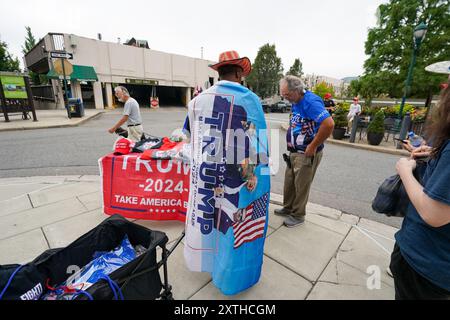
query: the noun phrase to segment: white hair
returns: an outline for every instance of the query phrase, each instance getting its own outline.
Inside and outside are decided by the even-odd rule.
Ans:
[[[296,91],[301,94],[303,95],[305,92],[305,85],[303,81],[299,78],[295,76],[289,75],[280,80],[280,85],[286,84],[288,88],[289,91]]]
[[[114,91],[116,92],[120,91],[126,96],[130,97],[130,95],[127,89],[123,86],[119,86],[115,87]]]

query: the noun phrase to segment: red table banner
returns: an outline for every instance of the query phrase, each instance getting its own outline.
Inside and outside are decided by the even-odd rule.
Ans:
[[[143,160],[138,157],[142,154],[131,153],[133,154],[117,156],[110,154],[98,160],[102,179],[102,188],[104,213],[110,215],[119,214],[127,218],[150,220],[177,220],[185,222],[189,195],[189,180],[190,172],[189,165],[177,160]]]

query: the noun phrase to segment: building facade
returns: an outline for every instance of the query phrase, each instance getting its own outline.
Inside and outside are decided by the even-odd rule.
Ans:
[[[308,88],[312,90],[316,85],[323,82],[330,86],[334,89],[336,96],[342,96],[345,92],[349,85],[350,84],[344,81],[345,80],[330,77],[326,76],[311,74],[309,74],[304,76],[305,83]]]
[[[62,77],[54,69],[54,60],[50,56],[50,52],[55,51],[67,52],[73,55],[73,59],[69,60],[74,70],[69,81],[70,93],[71,97],[82,99],[88,107],[100,109],[113,106],[115,102],[113,93],[114,85],[124,85],[137,100],[145,105],[149,105],[151,97],[157,96],[161,106],[168,105],[186,106],[191,98],[194,87],[199,86],[205,89],[218,81],[218,73],[207,66],[215,62],[202,59],[167,53],[136,46],[132,46],[92,39],[71,34],[49,33],[24,57],[27,69],[40,74],[45,74],[51,80],[48,85],[34,87],[33,91],[38,109],[45,109],[64,108],[64,88],[61,81]]]

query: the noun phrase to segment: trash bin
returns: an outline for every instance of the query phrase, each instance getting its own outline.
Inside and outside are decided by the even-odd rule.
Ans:
[[[69,98],[68,101],[68,107],[70,111],[71,117],[83,117],[85,114],[84,107],[83,103],[80,98]]]

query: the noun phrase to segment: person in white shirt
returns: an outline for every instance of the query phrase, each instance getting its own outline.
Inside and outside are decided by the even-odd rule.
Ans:
[[[359,102],[358,96],[353,98],[353,102],[350,106],[349,112],[347,115],[348,123],[347,134],[350,134],[352,129],[354,117],[361,114],[361,105],[357,102]]]
[[[115,94],[119,101],[123,102],[125,104],[122,118],[111,128],[107,131],[113,133],[125,123],[127,124],[128,138],[136,142],[140,141],[143,134],[142,120],[139,108],[139,104],[135,99],[131,97],[127,89],[123,86],[119,86],[115,88]]]

